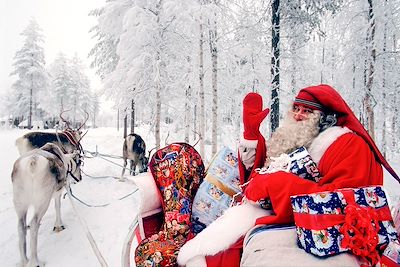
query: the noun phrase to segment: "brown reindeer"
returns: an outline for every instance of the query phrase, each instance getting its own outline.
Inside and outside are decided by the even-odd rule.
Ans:
[[[121,178],[123,178],[125,171],[128,158],[130,161],[130,174],[135,175],[136,167],[139,166],[139,173],[147,171],[148,157],[145,156],[146,150],[146,145],[144,141],[140,135],[136,134],[130,134],[124,139],[123,148],[123,153],[124,167],[122,171]]]

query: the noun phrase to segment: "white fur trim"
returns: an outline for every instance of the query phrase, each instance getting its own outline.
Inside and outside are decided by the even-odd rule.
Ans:
[[[191,259],[187,262],[186,267],[207,267],[207,265],[206,260],[204,256],[197,256]]]
[[[245,147],[248,148],[256,148],[257,146],[258,140],[249,140],[244,138],[243,135],[240,138],[240,144]]]
[[[334,126],[327,129],[318,135],[313,141],[308,149],[309,152],[311,157],[314,161],[318,165],[322,157],[331,144],[336,141],[339,137],[347,133],[351,133],[352,131],[346,127],[344,127]]]
[[[258,205],[254,205],[249,203],[246,203],[241,205],[228,208],[221,217],[218,218],[196,236],[185,244],[180,250],[178,256],[177,261],[180,266],[184,266],[191,259],[199,255],[205,256],[210,255],[214,255],[222,251],[227,249],[250,229],[253,227],[257,218],[271,214],[270,211],[261,209]]]

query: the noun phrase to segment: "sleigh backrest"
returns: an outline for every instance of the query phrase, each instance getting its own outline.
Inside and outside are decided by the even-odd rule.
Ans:
[[[186,236],[189,232],[190,218],[193,200],[198,188],[204,177],[204,165],[200,155],[193,147],[185,143],[173,143],[155,152],[149,164],[149,167],[159,191],[159,195],[162,204],[164,216],[164,231],[168,232],[172,238],[180,234]]]

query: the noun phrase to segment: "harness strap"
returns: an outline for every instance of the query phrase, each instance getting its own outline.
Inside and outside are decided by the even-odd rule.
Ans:
[[[74,132],[72,130],[68,129],[64,131],[63,132],[63,133],[67,138],[75,147],[80,148],[80,143],[75,138]]]

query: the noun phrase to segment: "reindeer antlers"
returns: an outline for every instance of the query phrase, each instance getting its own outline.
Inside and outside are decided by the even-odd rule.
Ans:
[[[59,116],[60,116],[61,120],[66,124],[67,128],[68,129],[72,129],[70,126],[69,122],[64,118],[63,119],[62,114],[68,111],[71,111],[69,110],[65,110],[61,112]]]
[[[85,109],[84,113],[85,111],[86,117],[84,121],[81,125],[77,130],[78,131],[83,127],[89,118],[89,114]]]
[[[69,110],[65,110],[60,113],[60,117],[62,121],[66,124],[67,128],[68,129],[72,129],[72,128],[69,123],[62,115],[63,114],[66,112],[70,111],[70,108]],[[80,126],[80,127],[75,130],[78,131],[86,124],[86,123],[89,118],[89,114],[86,110],[84,111],[86,116],[85,117],[84,121]]]

